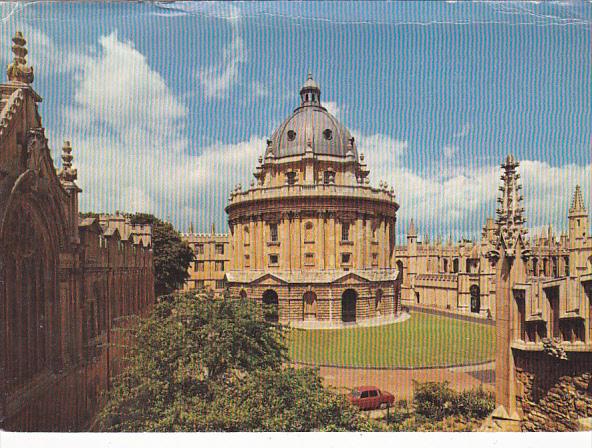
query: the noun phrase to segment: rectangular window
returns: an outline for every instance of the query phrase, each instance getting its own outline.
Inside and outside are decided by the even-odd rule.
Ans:
[[[216,280],[216,289],[220,290],[225,288],[225,285],[224,280]]]
[[[269,257],[269,264],[272,266],[278,265],[278,262],[279,258],[277,254],[270,254]]]
[[[297,173],[293,171],[286,173],[287,180],[287,184],[290,185],[295,185],[297,176],[296,177]]]
[[[378,265],[378,253],[372,253],[372,263],[373,267],[374,265]]]
[[[216,244],[215,249],[217,255],[223,255],[224,253],[224,244]]]
[[[274,223],[269,225],[270,235],[270,240],[273,242],[277,242],[278,240],[278,225]]]
[[[246,268],[250,267],[250,257],[249,255],[245,255],[244,260],[244,265]]]
[[[351,224],[343,222],[341,227],[342,231],[341,240],[344,241],[349,241],[350,239],[350,225]]]
[[[350,264],[351,260],[351,254],[349,253],[342,253],[341,256],[341,260],[342,264]]]
[[[197,261],[195,264],[195,271],[198,272],[204,272],[204,262],[202,261]]]
[[[305,256],[304,264],[308,266],[313,266],[314,264],[314,253],[306,253]]]
[[[203,255],[204,253],[204,245],[200,243],[195,245],[195,253],[198,255]]]
[[[224,271],[224,261],[216,261],[215,264],[216,271]]]

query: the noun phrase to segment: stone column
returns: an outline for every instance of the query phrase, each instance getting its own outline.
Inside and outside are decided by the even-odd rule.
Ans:
[[[255,232],[255,217],[250,215],[249,220],[249,246],[248,250],[250,257],[250,269],[257,269],[256,250],[257,240],[257,236]]]
[[[316,232],[315,251],[315,256],[319,258],[315,262],[320,270],[323,270],[325,267],[325,225],[323,213],[321,212],[316,215],[316,221],[315,225],[317,226]]]
[[[295,262],[294,269],[301,269],[302,263],[302,241],[301,234],[302,220],[301,215],[295,215],[293,234],[292,232],[291,238],[294,242],[295,256],[294,258]]]
[[[336,269],[337,243],[338,239],[337,232],[337,226],[334,212],[327,215],[327,226],[328,234],[326,240],[326,248],[325,253],[327,257],[326,260],[326,265],[328,269]]]

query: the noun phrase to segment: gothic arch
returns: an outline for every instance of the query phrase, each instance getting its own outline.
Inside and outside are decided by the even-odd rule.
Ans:
[[[31,194],[21,194],[20,197],[12,196],[8,202],[0,233],[0,354],[0,366],[5,373],[5,379],[9,389],[17,386],[43,371],[50,369],[55,370],[62,361],[59,343],[61,331],[57,295],[57,276],[60,235],[58,230],[59,216],[51,212],[51,203],[46,201],[44,205]]]

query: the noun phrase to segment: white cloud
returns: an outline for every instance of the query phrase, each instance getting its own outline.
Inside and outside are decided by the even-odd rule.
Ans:
[[[341,110],[337,103],[332,101],[323,101],[321,106],[325,107],[330,114],[337,118],[339,118],[339,117]]]
[[[241,20],[241,15],[240,10],[232,5],[223,6],[216,4],[214,5],[198,5],[199,12],[215,17],[223,19],[229,22],[231,27],[231,41],[223,50],[221,59],[217,64],[201,69],[197,75],[198,80],[202,87],[205,97],[209,99],[218,99],[223,97],[238,82],[240,69],[241,65],[247,61],[247,54],[243,39],[239,32],[238,24]],[[194,5],[185,5],[184,8],[188,7],[192,12],[195,12]]]
[[[459,150],[459,148],[455,145],[445,145],[442,152],[443,154],[446,158],[450,158],[454,156]]]
[[[494,217],[501,171],[498,164],[477,168],[460,166],[438,173],[422,174],[419,168],[402,166],[396,156],[397,152],[387,150],[385,145],[373,145],[376,150],[366,152],[366,160],[371,170],[370,176],[373,182],[384,179],[394,187],[400,207],[399,214],[401,229],[405,228],[409,220],[413,218],[421,232],[427,232],[445,237],[450,233],[457,239],[463,236],[476,238],[487,217]],[[519,169],[523,186],[524,204],[528,227],[535,229],[547,228],[550,223],[557,232],[567,231],[567,214],[576,184],[580,184],[586,201],[592,200],[587,196],[592,190],[592,165],[580,166],[571,164],[554,167],[545,162],[523,160]],[[373,135],[369,140],[378,140]]]

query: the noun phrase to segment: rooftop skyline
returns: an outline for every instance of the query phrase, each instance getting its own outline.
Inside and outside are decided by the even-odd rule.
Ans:
[[[226,230],[224,207],[235,184],[249,185],[259,155],[264,154],[266,137],[299,105],[299,89],[310,70],[322,89],[321,103],[353,133],[369,167],[373,186],[384,180],[394,187],[400,207],[397,233],[403,236],[412,217],[420,234],[477,238],[487,216],[494,217],[501,162],[509,152],[519,159],[527,225],[535,235],[549,224],[558,230],[566,229],[567,213],[576,183],[581,185],[585,204],[590,209],[592,130],[592,2],[447,4],[390,4],[254,3],[217,4],[213,3],[76,4],[46,3],[1,5],[4,67],[11,61],[10,39],[17,29],[23,30],[35,74],[34,88],[44,99],[40,109],[57,166],[63,139],[72,141],[74,164],[78,169],[82,211],[146,211],[169,220],[184,232],[192,221],[196,231],[208,231],[213,221],[221,232]]]

